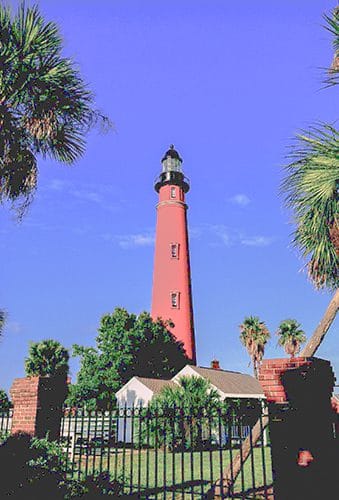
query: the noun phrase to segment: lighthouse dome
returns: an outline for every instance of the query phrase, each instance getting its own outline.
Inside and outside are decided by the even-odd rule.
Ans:
[[[173,144],[171,144],[168,150],[164,155],[161,161],[162,167],[162,171],[159,177],[155,181],[155,189],[158,193],[161,187],[167,184],[180,186],[183,190],[185,194],[189,189],[189,181],[184,175],[182,171],[182,163],[183,161],[179,154],[175,149]]]
[[[172,158],[173,159],[178,160],[182,163],[183,160],[182,159],[179,155],[178,153],[175,149],[173,144],[171,144],[169,149],[168,150],[164,155],[164,156],[161,161],[163,161],[162,162],[168,158]]]

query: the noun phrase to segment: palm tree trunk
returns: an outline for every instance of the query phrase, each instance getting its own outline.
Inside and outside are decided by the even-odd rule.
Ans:
[[[240,452],[233,458],[232,463],[223,473],[223,477],[216,482],[214,488],[214,494],[216,498],[222,496],[222,498],[228,497],[228,495],[233,487],[236,479],[243,465],[250,454],[251,450],[259,438],[263,436],[264,430],[267,426],[269,421],[266,415],[261,418],[259,418],[253,428],[251,433],[246,437],[241,446],[241,454]]]
[[[234,457],[232,467],[230,466],[224,471],[222,479],[217,482],[215,486],[215,493],[217,497],[221,490],[225,496],[228,494],[230,489],[234,483],[241,470],[243,464],[249,455],[250,454],[251,446],[254,446],[262,434],[263,431],[268,424],[268,417],[264,416],[261,423],[258,419],[252,431],[252,441],[249,435],[242,444],[241,451]],[[324,339],[325,335],[335,318],[339,307],[339,290],[337,290],[334,295],[329,304],[322,319],[313,334],[311,338],[303,350],[300,356],[314,356],[315,353]],[[223,487],[221,488],[221,482]]]
[[[254,355],[253,354],[252,359],[253,369],[254,377],[257,378],[257,372],[256,359]]]
[[[309,357],[314,356],[314,355],[321,344],[328,330],[335,318],[339,307],[339,289],[335,293],[328,306],[323,317],[314,332],[312,336],[302,351],[300,356]]]

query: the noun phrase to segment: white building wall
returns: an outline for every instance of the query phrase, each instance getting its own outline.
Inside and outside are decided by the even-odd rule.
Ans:
[[[128,415],[128,409],[135,407],[145,407],[151,400],[153,396],[153,392],[134,376],[131,380],[116,393],[117,404],[122,414],[126,412],[124,412],[125,407]],[[117,433],[119,441],[128,443],[131,442],[132,424],[132,419],[129,415],[125,418],[122,417],[118,419],[118,426]]]

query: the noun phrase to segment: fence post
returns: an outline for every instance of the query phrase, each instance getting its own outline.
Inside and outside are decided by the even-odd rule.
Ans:
[[[335,489],[336,476],[335,471],[336,455],[333,428],[333,411],[331,407],[331,397],[334,384],[334,375],[329,362],[318,358],[299,357],[291,359],[277,359],[265,360],[260,369],[259,378],[269,404],[270,430],[274,483],[274,492],[275,500],[299,500],[303,498],[309,500],[323,498],[331,498]]]
[[[67,386],[66,377],[45,377],[36,376],[15,379],[11,388],[10,392],[13,405],[13,416],[11,434],[26,433],[40,438],[45,437],[48,432],[49,440],[56,440],[59,436],[63,403],[67,394]]]

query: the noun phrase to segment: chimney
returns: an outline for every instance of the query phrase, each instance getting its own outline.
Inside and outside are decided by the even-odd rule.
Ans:
[[[213,369],[220,370],[220,368],[219,361],[215,359],[214,358],[211,362],[211,368]]]

